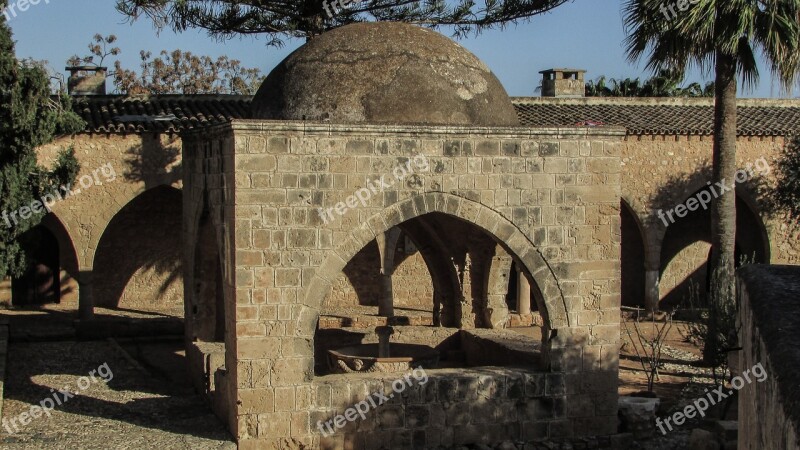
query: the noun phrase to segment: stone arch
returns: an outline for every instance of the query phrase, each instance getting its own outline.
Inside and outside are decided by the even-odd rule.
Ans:
[[[660,249],[661,256],[660,269],[661,277],[660,302],[672,306],[677,305],[693,295],[695,301],[703,301],[708,282],[709,266],[709,258],[711,247],[710,209],[700,208],[666,227]],[[736,198],[736,223],[737,227],[736,240],[737,268],[740,263],[739,256],[746,256],[758,263],[767,263],[769,259],[769,242],[764,224],[757,212],[755,201],[746,190],[737,185]],[[683,204],[706,188],[706,184],[694,183],[699,186],[698,190],[691,193],[683,200]],[[691,284],[697,284],[696,294],[692,294]]]
[[[48,228],[39,224],[26,231],[19,236],[18,241],[25,252],[28,266],[21,276],[12,278],[11,284],[12,296],[12,304],[17,306],[38,307],[53,303],[61,303],[60,246],[56,235]]]
[[[143,307],[160,306],[166,303],[177,306],[182,299],[182,253],[181,241],[182,223],[182,191],[173,187],[162,185],[145,191],[126,204],[108,223],[98,242],[92,266],[93,295],[95,306],[119,307],[121,303],[130,303],[138,308]]]
[[[313,334],[318,320],[320,306],[334,279],[353,256],[380,233],[411,219],[430,213],[438,212],[464,220],[482,229],[505,247],[507,252],[520,264],[528,270],[534,280],[540,287],[545,299],[546,310],[542,312],[545,326],[551,330],[569,326],[566,304],[560,287],[552,269],[539,251],[518,227],[499,213],[482,204],[447,193],[436,192],[417,195],[397,203],[374,215],[350,232],[348,236],[338,248],[333,249],[318,269],[304,293],[304,307],[299,317],[298,329],[303,333]]]
[[[423,217],[419,217],[420,220],[402,223],[398,226],[413,240],[423,259],[431,276],[434,292],[433,321],[434,325],[454,326],[457,321],[455,314],[457,310],[456,304],[460,303],[458,284],[458,276],[452,262],[447,260],[446,253],[446,247],[441,241],[440,237],[432,230]]]
[[[48,213],[42,220],[41,225],[50,231],[55,237],[58,243],[61,274],[61,292],[62,302],[77,303],[78,299],[78,282],[80,275],[80,269],[78,257],[74,241],[65,225],[55,213]]]
[[[755,230],[755,235],[750,235],[744,240],[745,236],[741,236],[743,247],[742,252],[749,255],[755,252],[755,263],[769,264],[771,260],[771,249],[769,233],[762,217],[755,195],[747,185],[737,186],[737,228],[740,223],[748,225],[749,230]]]

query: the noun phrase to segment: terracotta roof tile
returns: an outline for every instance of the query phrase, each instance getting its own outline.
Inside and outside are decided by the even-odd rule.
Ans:
[[[709,99],[636,99],[602,98],[568,99],[546,98],[512,98],[522,125],[534,127],[611,126],[625,127],[631,135],[650,134],[711,135],[713,130],[713,101]],[[251,96],[215,95],[160,95],[146,97],[100,96],[75,98],[74,108],[87,122],[86,133],[108,133],[177,132],[227,122],[234,119],[247,119],[250,115]],[[800,102],[793,100],[739,100],[738,123],[739,136],[779,136],[800,133]]]
[[[552,127],[600,125],[625,127],[630,135],[653,134],[686,135],[713,135],[713,120],[714,108],[712,99],[628,99],[610,98],[574,99],[514,98],[514,103],[522,124],[533,127]],[[781,100],[741,99],[738,105],[738,135],[743,136],[778,136],[797,133],[800,129],[800,102],[793,100]]]
[[[170,132],[175,133],[185,130],[224,123],[233,119],[246,118],[250,115],[250,97],[229,95],[159,95],[144,97],[109,96],[96,96],[75,98],[73,102],[75,111],[87,122],[86,132],[97,133],[115,133]]]

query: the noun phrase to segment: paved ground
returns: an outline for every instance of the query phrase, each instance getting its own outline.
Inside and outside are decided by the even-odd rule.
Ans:
[[[173,374],[172,379],[156,367],[179,362],[182,357],[178,344],[147,344],[151,354],[160,352],[162,356],[143,366],[127,360],[118,346],[109,341],[59,342],[10,344],[3,416],[3,425],[0,429],[0,448],[12,450],[99,449],[235,449],[232,439],[201,398],[183,383],[176,382],[181,374]],[[43,416],[32,421],[11,435],[5,426],[15,431],[10,422],[35,405],[52,396],[51,390],[66,388],[77,395],[54,409],[51,417]],[[98,370],[94,384],[89,377],[81,383],[81,378],[106,363],[109,370]],[[135,350],[143,344],[123,343],[123,347]],[[109,379],[108,383],[102,382],[101,375]]]

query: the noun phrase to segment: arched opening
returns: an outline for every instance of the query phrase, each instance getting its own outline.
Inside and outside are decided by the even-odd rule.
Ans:
[[[662,244],[660,293],[662,309],[671,309],[679,306],[694,307],[705,305],[706,295],[710,280],[708,276],[710,272],[709,259],[711,252],[711,221],[709,209],[698,208],[697,210],[688,212],[686,216],[678,219],[668,227]],[[736,205],[737,210],[736,257],[737,268],[743,263],[767,263],[769,259],[768,248],[763,224],[757,214],[741,196],[737,194]],[[707,190],[701,188],[692,198]]]
[[[179,190],[166,186],[160,186],[140,194],[119,211],[108,224],[98,244],[93,266],[94,294],[95,306],[102,307],[151,311],[183,309],[182,263],[181,234],[182,196]]]
[[[193,335],[193,339],[208,342],[225,342],[225,320],[224,293],[221,261],[216,231],[206,211],[200,219],[194,257],[193,286],[190,307]]]
[[[541,339],[509,332],[518,339],[531,339],[529,355],[517,361],[506,360],[513,352],[479,350],[477,346],[484,345],[502,347],[500,334],[487,339],[477,329],[504,328],[508,323],[508,310],[506,300],[510,291],[517,291],[510,284],[513,268],[520,267],[523,277],[531,282],[531,294],[536,310],[545,310],[543,293],[519,257],[505,243],[481,227],[459,217],[439,212],[429,212],[396,225],[402,232],[394,247],[394,262],[391,295],[396,314],[390,319],[377,314],[382,291],[379,243],[370,240],[346,262],[340,274],[334,277],[322,301],[315,339],[315,370],[318,375],[337,369],[329,365],[328,350],[378,341],[375,327],[387,324],[403,327],[394,339],[399,343],[423,344],[438,349],[442,367],[466,367],[489,364],[498,365],[541,362]]]
[[[29,259],[29,267],[23,275],[12,280],[12,304],[16,306],[39,306],[54,303],[59,303],[61,298],[60,259],[59,243],[54,234],[42,225],[37,225],[20,236],[20,241]]]
[[[636,214],[626,201],[622,200],[620,209],[621,221],[621,305],[631,307],[644,306],[645,288],[645,250],[642,226]]]

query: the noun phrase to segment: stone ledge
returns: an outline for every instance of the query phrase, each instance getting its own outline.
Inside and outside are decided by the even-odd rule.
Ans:
[[[467,359],[467,364],[471,366],[496,366],[519,365],[531,365],[538,366],[542,364],[541,351],[541,342],[531,337],[517,333],[503,330],[473,329],[473,330],[460,330],[461,347]]]
[[[800,297],[800,267],[792,266],[749,265],[737,271],[739,297],[746,297],[742,307],[749,306],[749,312],[754,326],[767,351],[767,360],[774,362],[769,368],[775,373],[769,373],[770,378],[776,380],[781,396],[784,408],[796,427],[800,430],[800,386],[797,382],[797,375],[800,371],[800,344],[796,338],[800,333],[800,309],[797,304]],[[747,346],[753,343],[743,343]]]

